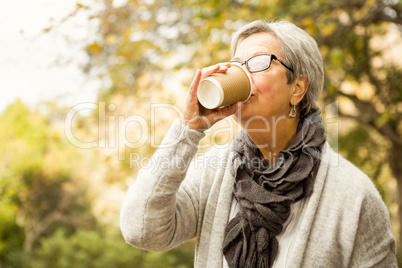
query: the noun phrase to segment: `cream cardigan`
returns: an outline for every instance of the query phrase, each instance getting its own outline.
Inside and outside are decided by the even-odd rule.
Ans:
[[[141,169],[134,184],[129,189],[121,209],[120,222],[122,233],[127,242],[136,247],[156,251],[165,251],[171,249],[188,240],[196,237],[197,241],[194,267],[222,267],[223,260],[222,247],[225,228],[229,218],[232,198],[233,180],[230,171],[232,152],[230,145],[224,148],[213,148],[206,154],[192,161],[197,151],[197,147],[204,134],[189,129],[176,120],[165,137],[160,147],[150,160],[147,166]],[[397,267],[395,253],[395,239],[392,233],[388,211],[378,192],[370,179],[352,164],[330,149],[329,144],[324,144],[320,167],[316,178],[313,194],[305,200],[288,255],[287,267],[360,267]]]

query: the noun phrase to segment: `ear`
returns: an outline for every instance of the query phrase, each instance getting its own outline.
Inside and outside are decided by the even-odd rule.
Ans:
[[[293,87],[290,100],[292,106],[293,105],[298,105],[305,95],[308,89],[309,85],[308,80],[306,75],[300,75],[293,83],[294,86]]]

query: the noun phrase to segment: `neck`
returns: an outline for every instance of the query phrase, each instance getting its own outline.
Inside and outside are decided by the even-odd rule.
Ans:
[[[299,120],[299,117],[293,118],[282,116],[279,120],[275,120],[271,122],[266,120],[247,125],[247,127],[243,126],[243,127],[247,132],[252,141],[256,144],[266,160],[269,165],[274,164],[279,154],[279,152],[287,147],[292,143],[295,138],[297,134],[297,128]]]

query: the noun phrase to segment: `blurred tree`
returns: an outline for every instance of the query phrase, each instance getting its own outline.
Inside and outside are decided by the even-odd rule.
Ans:
[[[386,163],[398,183],[399,203],[399,222],[402,223],[402,121],[402,73],[399,52],[401,48],[402,4],[400,0],[302,0],[297,2],[286,0],[282,1],[270,0],[251,1],[229,0],[220,1],[212,0],[202,2],[191,0],[138,1],[130,0],[119,4],[111,0],[98,0],[103,7],[100,12],[96,12],[90,18],[99,22],[99,39],[85,48],[90,57],[87,70],[97,67],[104,67],[98,75],[110,78],[110,86],[106,86],[99,96],[99,100],[108,100],[124,95],[123,102],[131,99],[131,103],[150,103],[153,97],[168,84],[175,73],[229,60],[229,42],[232,33],[246,23],[256,19],[270,19],[281,18],[289,20],[304,29],[317,40],[323,56],[326,74],[325,91],[322,97],[323,103],[327,104],[337,100],[341,103],[339,111],[340,116],[354,120],[359,125],[360,136],[367,127],[371,130],[366,132],[368,141],[383,139],[381,153],[377,153],[376,148],[369,148],[369,154],[376,155],[374,166],[380,170],[380,163]],[[353,161],[364,166],[363,160],[367,154],[356,153]],[[361,151],[363,147],[351,144],[347,152]],[[91,7],[80,5],[79,8],[91,9]],[[402,239],[402,227],[398,236]],[[151,154],[153,150],[149,149],[146,153]]]
[[[127,251],[128,247],[121,238],[115,234],[108,234],[102,233],[100,229],[90,230],[79,229],[75,233],[68,235],[64,229],[58,229],[53,235],[41,240],[41,247],[36,250],[34,257],[31,261],[31,267],[51,267],[64,268],[75,267],[79,268],[94,267],[114,267],[118,268],[131,267],[140,267],[143,257],[140,251]]]
[[[72,267],[79,268],[85,268],[89,267],[98,268],[155,268],[159,267],[168,268],[179,268],[192,267],[193,263],[193,251],[182,247],[174,250],[169,254],[162,252],[148,252],[133,248],[124,242],[120,234],[110,227],[105,230],[100,229],[94,230],[87,230],[81,229],[71,235],[66,234],[65,229],[59,229],[51,236],[46,238],[41,241],[41,247],[36,250],[34,257],[30,263],[30,267],[35,268],[47,267],[60,268],[68,268]]]
[[[193,241],[169,253],[146,252],[127,245],[116,226],[102,223],[101,219],[95,218],[93,208],[94,198],[87,187],[95,173],[88,173],[84,166],[93,165],[92,157],[88,159],[88,151],[77,149],[66,141],[48,114],[32,111],[21,101],[17,101],[6,109],[0,116],[0,181],[0,267],[30,267],[34,268],[45,267],[95,267],[100,268],[159,267],[170,268],[193,266]],[[49,104],[48,108],[51,116],[57,116],[57,108]]]
[[[0,115],[0,123],[2,127],[0,131],[0,151],[1,155],[0,172],[0,204],[1,210],[0,227],[0,266],[13,267],[22,267],[26,264],[23,257],[31,254],[34,247],[38,246],[41,238],[51,235],[58,228],[63,228],[70,233],[78,228],[94,228],[96,221],[90,210],[90,204],[86,191],[86,187],[68,171],[68,164],[75,164],[72,160],[78,156],[69,151],[60,134],[52,129],[38,113],[31,112],[22,102],[18,101],[10,106]]]

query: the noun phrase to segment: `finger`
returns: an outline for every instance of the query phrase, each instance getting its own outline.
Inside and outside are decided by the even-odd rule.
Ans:
[[[225,73],[228,69],[230,67],[230,63],[228,62],[224,62],[226,63],[219,63],[219,67],[220,67],[218,71],[217,72],[221,73]]]
[[[207,67],[202,69],[202,75],[201,79],[203,79],[218,71],[220,68],[220,66],[218,65],[212,65],[214,66]]]
[[[235,113],[236,113],[236,112],[239,108],[240,110],[241,102],[237,102],[237,103],[227,106],[221,109],[220,112],[221,115],[226,117],[231,115]]]
[[[196,73],[192,82],[190,86],[188,94],[186,100],[187,103],[192,103],[190,104],[198,103],[197,93],[199,82],[200,84],[201,78],[201,74],[202,76],[201,70],[197,69]]]
[[[201,70],[197,69],[196,72],[196,73],[190,86],[189,90],[189,94],[191,94],[191,95],[195,93],[196,94],[198,88],[199,82],[200,84],[202,74]]]
[[[228,66],[222,65],[221,65],[218,71],[217,69],[218,74],[219,73],[223,73],[227,72],[228,68]]]
[[[231,66],[230,62],[225,62],[224,63],[220,63],[218,64],[222,67],[230,67]]]
[[[234,114],[240,108],[241,104],[241,102],[239,102],[232,105],[221,108],[216,109],[212,110],[208,110],[209,112],[208,116],[207,114],[207,119],[212,122],[213,122],[213,124],[229,116]]]

